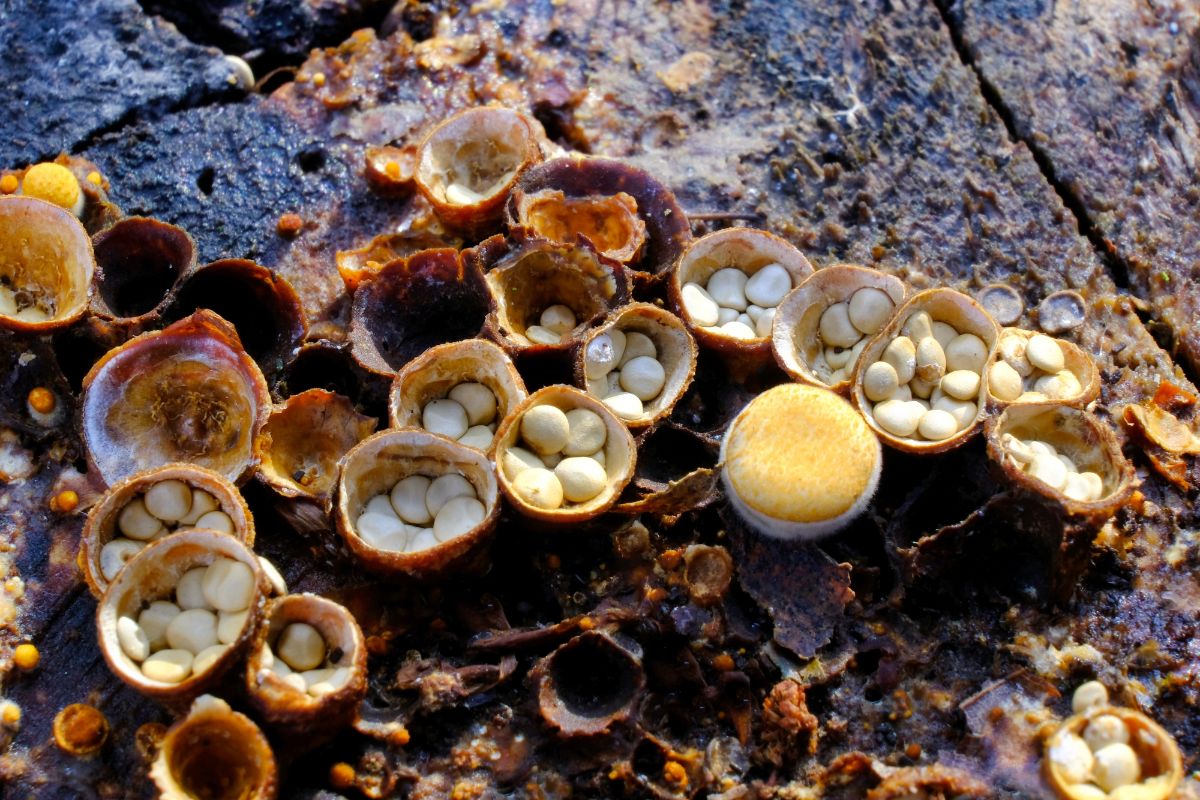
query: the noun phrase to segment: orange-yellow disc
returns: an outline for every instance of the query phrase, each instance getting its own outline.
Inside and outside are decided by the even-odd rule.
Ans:
[[[78,181],[70,170],[59,164],[48,162],[43,162],[30,167],[25,174],[22,184],[22,194],[44,200],[68,210],[74,211],[81,195],[81,191]]]
[[[753,518],[759,515],[786,525],[815,526],[810,535],[828,532],[830,523],[847,521],[863,509],[877,485],[882,458],[879,440],[849,403],[830,390],[799,384],[785,384],[768,390],[753,400],[733,421],[723,443],[724,479],[736,505],[745,506]],[[780,536],[805,535],[803,531],[776,531]]]

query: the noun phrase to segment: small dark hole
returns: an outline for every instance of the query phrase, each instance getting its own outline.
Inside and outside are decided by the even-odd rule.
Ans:
[[[666,758],[662,748],[649,739],[643,739],[635,748],[631,762],[634,769],[638,774],[657,777],[662,775],[666,762]]]
[[[298,163],[301,169],[306,173],[312,173],[321,170],[324,166],[326,162],[326,154],[324,150],[318,147],[310,147],[300,152],[297,158]]]
[[[215,171],[213,167],[205,167],[197,178],[196,185],[204,195],[211,195],[214,187]]]
[[[864,699],[872,703],[876,703],[882,701],[882,690],[877,686],[873,685],[866,688],[864,692]]]
[[[568,36],[560,29],[555,28],[549,33],[546,40],[547,45],[557,48],[562,47],[568,43]]]

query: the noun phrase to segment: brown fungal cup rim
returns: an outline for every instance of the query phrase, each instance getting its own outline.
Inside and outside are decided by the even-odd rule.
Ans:
[[[507,240],[494,236],[469,252],[468,259],[479,264],[493,302],[483,332],[512,355],[569,351],[590,328],[613,311],[627,303],[631,294],[630,276],[623,265],[599,253],[584,240],[577,244],[560,244],[540,239],[529,239],[518,236]],[[533,318],[555,303],[567,305],[575,315],[577,324],[556,343],[542,344],[529,340],[524,333],[538,322]]]
[[[621,421],[630,429],[640,431],[656,425],[669,416],[680,398],[685,394],[695,374],[697,359],[697,347],[685,324],[674,314],[653,304],[637,302],[616,309],[598,326],[588,331],[578,344],[574,368],[575,382],[594,398],[604,401],[594,391],[593,387],[599,383],[588,378],[586,374],[587,347],[595,338],[615,328],[624,331],[634,331],[647,335],[654,342],[658,352],[658,361],[663,364],[666,377],[663,388],[659,395],[647,403],[641,418]],[[664,358],[672,363],[665,363]]]
[[[134,458],[134,453],[145,453],[146,443],[129,441],[131,434],[126,430],[115,436],[107,422],[109,410],[124,406],[127,390],[141,380],[152,379],[146,365],[168,367],[179,362],[181,354],[191,355],[207,367],[218,361],[225,372],[237,375],[236,397],[246,400],[253,417],[246,421],[244,441],[230,457],[228,449],[218,462],[224,468],[216,468],[208,458],[187,456],[190,462],[213,469],[235,484],[249,478],[254,468],[253,441],[270,411],[270,397],[266,382],[257,364],[244,352],[234,327],[214,313],[203,309],[163,329],[142,334],[109,351],[93,365],[82,381],[83,396],[80,406],[82,437],[89,465],[107,485],[119,481],[132,473],[181,460],[170,456],[157,462]],[[171,391],[177,395],[178,383],[170,383]],[[164,440],[154,444],[160,449],[165,447]],[[141,438],[146,434],[144,430],[134,432]],[[145,425],[146,419],[131,420]],[[172,456],[185,455],[174,449]]]
[[[494,464],[480,451],[426,431],[408,428],[384,430],[364,439],[342,458],[334,513],[337,531],[357,559],[367,568],[379,573],[401,573],[422,577],[449,569],[463,560],[489,537],[497,524],[501,505]],[[437,476],[452,472],[460,473],[473,485],[486,513],[484,519],[470,530],[434,547],[412,552],[385,551],[372,546],[358,536],[355,526],[359,511],[371,497],[387,491],[402,478],[417,474]],[[388,463],[376,470],[372,467],[374,459],[386,458]],[[360,486],[360,478],[368,479],[368,488]]]
[[[594,736],[606,733],[614,726],[630,719],[635,712],[638,698],[645,685],[645,674],[639,658],[626,647],[615,640],[610,633],[591,629],[577,635],[561,645],[534,665],[530,673],[536,689],[539,708],[544,721],[565,736]],[[556,663],[578,649],[598,646],[624,663],[625,669],[632,681],[628,688],[628,696],[619,704],[600,713],[584,714],[567,707],[560,696]],[[601,669],[607,678],[611,670]],[[590,663],[585,666],[589,668],[597,665]],[[574,668],[585,668],[582,663]],[[598,698],[586,698],[593,702]]]
[[[338,472],[338,462],[351,447],[374,432],[377,422],[374,417],[359,413],[352,402],[342,395],[319,388],[311,388],[289,396],[282,403],[274,404],[266,421],[256,437],[254,446],[257,478],[279,495],[289,498],[309,498],[320,502],[327,507],[336,489]],[[315,404],[324,409],[334,405],[333,412],[344,416],[335,423],[336,431],[354,439],[330,460],[326,489],[304,487],[289,474],[277,468],[273,453],[279,442],[272,425],[290,414],[303,412],[309,404]],[[303,429],[304,443],[312,447],[312,436],[319,432],[310,427]]]
[[[499,219],[508,196],[524,171],[541,159],[540,141],[545,137],[539,123],[514,109],[493,105],[465,109],[442,121],[429,130],[418,146],[414,179],[418,189],[434,208],[439,216],[452,226],[475,230]],[[514,148],[516,161],[502,173],[503,183],[498,179],[484,189],[486,194],[472,190],[479,198],[463,204],[447,197],[447,186],[444,178],[435,186],[434,161],[440,158],[444,160],[448,154],[435,152],[444,142],[457,145],[457,151],[472,137],[495,137],[502,134],[515,134],[518,140]]]
[[[245,670],[245,687],[251,702],[268,721],[288,726],[289,730],[335,727],[346,722],[355,712],[367,689],[367,655],[365,639],[357,622],[347,608],[332,600],[312,593],[288,594],[268,601],[260,624],[251,642]],[[350,676],[344,685],[324,696],[315,697],[290,687],[262,664],[264,648],[269,647],[287,625],[299,622],[309,624],[318,630],[329,649],[338,648],[343,654],[335,666],[349,668]]]
[[[846,302],[860,288],[874,288],[885,292],[894,303],[892,317],[902,307],[908,295],[907,286],[899,278],[884,272],[855,264],[839,263],[820,268],[789,292],[778,306],[772,328],[771,345],[776,362],[793,380],[830,389],[843,395],[847,394],[853,382],[852,377],[857,367],[857,361],[848,368],[846,379],[833,384],[825,383],[810,367],[811,356],[802,352],[796,341],[801,337],[811,337],[815,344],[821,315],[828,308],[838,302]],[[865,345],[874,335],[864,335]]]
[[[1109,516],[1128,501],[1138,483],[1132,464],[1124,456],[1119,441],[1111,428],[1089,412],[1058,402],[1012,404],[987,420],[985,427],[988,456],[1011,484],[1061,504],[1071,514]],[[1098,448],[1104,469],[1100,470],[1106,493],[1096,501],[1085,502],[1069,498],[1042,481],[1023,472],[1006,457],[1001,441],[1003,435],[1023,426],[1043,422],[1042,417],[1057,416],[1050,430],[1049,443],[1056,446],[1067,439],[1072,441],[1070,456],[1077,456],[1081,446],[1075,443],[1085,436],[1082,445]],[[1097,465],[1094,457],[1088,460],[1074,459],[1080,468]],[[1077,430],[1064,430],[1069,424]]]
[[[106,490],[97,504],[90,509],[82,529],[78,562],[90,591],[98,599],[102,597],[110,583],[104,576],[100,567],[100,555],[104,546],[115,537],[117,518],[128,502],[161,481],[180,480],[194,489],[200,489],[214,496],[218,502],[218,510],[228,514],[233,523],[236,538],[248,547],[252,547],[255,539],[254,520],[244,498],[234,485],[218,473],[200,466],[183,463],[173,463],[140,472],[123,479]]]
[[[581,522],[595,517],[611,509],[633,477],[636,467],[637,449],[632,435],[623,422],[600,401],[576,387],[558,384],[542,388],[530,395],[504,420],[495,437],[492,452],[501,491],[515,509],[523,515],[544,522],[565,524]],[[597,496],[583,503],[575,503],[555,509],[543,509],[529,505],[515,491],[502,466],[505,451],[516,444],[520,436],[520,423],[523,416],[529,409],[542,404],[552,405],[565,412],[578,408],[590,410],[600,416],[606,425],[605,464],[607,479],[605,487]],[[609,470],[615,464],[624,464],[616,474]]]
[[[347,336],[354,361],[363,369],[374,374],[393,378],[404,365],[418,357],[434,344],[423,331],[435,329],[438,336],[447,330],[451,315],[478,314],[479,326],[468,324],[440,339],[438,344],[477,336],[485,327],[496,305],[477,260],[452,248],[437,248],[398,258],[365,276],[354,291],[351,307],[351,318]],[[404,324],[403,330],[386,326],[394,319]],[[445,317],[436,326],[429,316],[442,313]],[[397,306],[406,307],[407,315],[396,316],[394,311]],[[436,286],[438,303],[428,303]],[[464,311],[467,301],[474,301],[474,307]],[[390,340],[398,340],[401,344],[391,345]],[[420,295],[415,301],[409,294]]]
[[[498,431],[499,423],[528,396],[524,382],[512,361],[499,345],[485,339],[470,339],[434,346],[404,366],[394,379],[389,394],[389,419],[392,427],[422,429],[422,413],[425,405],[435,399],[443,398],[454,386],[464,382],[482,383],[491,391],[497,400],[496,421]]]
[[[230,708],[225,701],[211,695],[205,695],[196,699],[188,713],[176,722],[165,735],[149,771],[151,779],[165,800],[182,800],[196,796],[185,778],[178,774],[181,769],[193,778],[212,778],[219,782],[235,778],[243,782],[236,795],[241,800],[271,800],[276,797],[278,773],[274,754],[266,737],[250,718]],[[252,783],[245,785],[248,772],[244,765],[231,765],[221,761],[211,764],[194,765],[192,761],[214,747],[225,748],[224,756],[252,760],[259,773]],[[182,763],[176,763],[177,750]]]
[[[1073,342],[1035,331],[1014,327],[1003,327],[985,367],[990,372],[992,366],[1002,359],[999,344],[1004,337],[1018,336],[1028,341],[1038,335],[1044,335],[1054,340],[1063,352],[1065,368],[1076,376],[1081,386],[1081,392],[1074,397],[1057,399],[1045,398],[1036,398],[1024,400],[1020,398],[1010,401],[1002,400],[993,394],[989,385],[987,396],[988,403],[996,410],[1013,405],[1037,404],[1051,402],[1082,408],[1087,406],[1099,397],[1101,386],[1099,369],[1093,356]],[[1028,378],[1022,377],[1023,390]]]
[[[54,286],[55,314],[44,320],[31,321],[0,313],[0,327],[27,333],[47,332],[73,324],[87,311],[93,291],[95,270],[95,257],[91,239],[79,219],[69,211],[39,199],[20,195],[0,196],[0,241],[30,240],[40,245],[53,240],[58,246],[53,253],[41,253],[43,262],[53,261],[56,273],[53,277],[56,283],[68,282],[65,287]],[[62,274],[64,260],[69,260],[69,275]],[[23,231],[25,238],[12,230],[14,226]],[[6,262],[6,258],[0,257],[0,262]]]
[[[193,238],[182,228],[152,217],[132,216],[118,220],[91,237],[96,258],[95,289],[89,309],[100,318],[133,325],[158,319],[171,303],[176,289],[185,276],[195,269],[197,249]],[[144,240],[143,247],[158,250],[153,255],[162,256],[174,276],[168,285],[162,286],[161,297],[154,304],[142,311],[122,314],[106,296],[106,286],[109,280],[141,280],[141,275],[133,276],[127,262],[130,252],[126,237]],[[176,259],[166,259],[166,251],[175,250]],[[134,255],[145,258],[145,253],[137,250]],[[110,260],[107,252],[111,247],[114,251]]]
[[[1133,709],[1108,705],[1091,708],[1084,712],[1070,716],[1045,740],[1042,760],[1045,777],[1057,796],[1063,800],[1085,800],[1074,791],[1075,784],[1069,783],[1048,755],[1058,739],[1068,735],[1081,736],[1088,723],[1097,716],[1108,715],[1116,716],[1130,728],[1130,745],[1137,755],[1143,776],[1137,785],[1146,783],[1145,769],[1151,758],[1158,769],[1150,779],[1155,780],[1165,775],[1156,788],[1136,795],[1141,800],[1167,800],[1183,780],[1183,761],[1178,745],[1170,734],[1146,714]]]
[[[111,672],[122,681],[142,694],[173,706],[192,699],[217,684],[240,658],[259,622],[270,586],[256,555],[246,545],[229,535],[206,529],[190,529],[166,537],[145,547],[118,573],[98,602],[96,612],[96,626],[99,648]],[[144,675],[138,665],[124,653],[118,640],[116,629],[118,618],[134,613],[146,603],[172,596],[179,579],[189,569],[209,565],[222,556],[237,561],[251,569],[255,579],[255,592],[239,635],[206,670],[174,684],[151,680]]]
[[[735,267],[750,275],[769,264],[778,263],[790,274],[793,291],[815,272],[811,263],[793,244],[765,230],[745,227],[731,227],[712,232],[692,241],[673,265],[668,283],[668,297],[671,308],[683,321],[699,346],[716,351],[727,358],[763,362],[770,359],[772,337],[768,335],[743,340],[700,326],[694,321],[683,302],[682,289],[686,283],[697,282],[704,286],[713,272],[724,267]]]
[[[531,235],[536,233],[520,223],[519,207],[524,197],[546,191],[561,191],[566,198],[611,197],[624,192],[637,204],[636,212],[645,227],[645,240],[639,251],[624,262],[638,284],[662,277],[669,271],[692,240],[690,223],[671,190],[647,172],[618,159],[589,155],[571,154],[543,162],[528,169],[513,191],[506,206],[505,215],[510,230],[522,230]]]
[[[922,291],[909,297],[897,310],[888,324],[869,340],[861,353],[854,372],[851,393],[853,404],[882,442],[896,450],[917,454],[941,453],[960,447],[980,431],[987,414],[987,364],[998,341],[1000,328],[975,299],[954,289],[942,287]],[[975,401],[977,408],[973,423],[945,440],[933,441],[896,436],[883,429],[874,418],[871,402],[866,398],[863,388],[863,376],[867,368],[880,358],[884,350],[899,334],[910,317],[919,310],[928,312],[934,322],[943,321],[962,333],[971,333],[982,339],[988,350]]]

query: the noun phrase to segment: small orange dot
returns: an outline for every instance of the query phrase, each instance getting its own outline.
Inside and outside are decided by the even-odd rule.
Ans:
[[[50,505],[52,510],[62,513],[71,513],[78,507],[79,499],[77,492],[69,489],[61,492],[52,498]]]
[[[304,224],[303,220],[298,214],[292,213],[284,213],[279,219],[277,225],[277,230],[280,235],[290,238],[294,237],[299,234]]]
[[[905,752],[908,757],[912,759],[916,759],[920,757],[922,753],[922,746],[918,743],[913,742],[909,744],[906,748]]]
[[[102,185],[102,177],[98,171],[90,171],[86,177],[86,180],[90,183],[98,187]]]
[[[16,176],[11,174],[6,174],[2,177],[0,177],[0,193],[7,194],[11,194],[17,190],[19,186],[19,182]]]
[[[399,164],[393,161],[388,161],[385,166],[385,171],[388,176],[394,180],[399,179],[401,173]]]
[[[723,672],[727,672],[733,670],[736,666],[733,658],[729,655],[725,653],[721,653],[714,657],[711,662],[714,669]]]
[[[53,392],[43,387],[37,387],[30,391],[27,400],[30,407],[35,411],[41,414],[48,414],[53,412],[57,404],[57,400]]]
[[[349,789],[354,785],[356,777],[356,773],[354,769],[350,764],[344,762],[340,762],[333,765],[330,770],[330,782],[333,787],[337,789]]]
[[[645,596],[648,601],[655,602],[659,602],[665,599],[667,594],[666,591],[660,588],[646,588]]]
[[[319,88],[323,86],[326,82],[326,78],[325,74],[321,72],[317,72],[312,76],[312,80],[313,84]]]
[[[38,665],[40,661],[40,654],[35,645],[29,643],[25,643],[16,647],[13,656],[13,660],[17,667],[26,671],[35,669]]]
[[[659,561],[663,568],[668,570],[672,570],[678,567],[682,561],[682,553],[677,549],[671,549],[663,552],[660,556]]]
[[[393,744],[399,746],[405,746],[410,742],[411,738],[410,734],[407,728],[402,726],[389,736],[389,741]]]
[[[663,777],[668,783],[680,786],[686,786],[688,783],[688,777],[686,771],[682,765],[675,761],[668,761],[663,768]]]
[[[595,626],[595,621],[590,617],[585,616],[579,620],[578,625],[579,628],[584,631],[592,630]]]
[[[21,708],[14,703],[9,702],[4,705],[0,720],[7,725],[14,726],[20,722],[21,718]]]

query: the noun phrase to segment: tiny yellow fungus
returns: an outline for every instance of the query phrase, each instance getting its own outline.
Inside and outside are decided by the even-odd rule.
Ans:
[[[7,194],[11,194],[19,188],[19,182],[16,176],[12,174],[6,174],[2,177],[0,177],[0,193]]]
[[[43,387],[37,387],[30,391],[27,398],[27,402],[33,410],[41,414],[51,414],[55,409],[57,402],[55,395],[49,390]]]
[[[61,513],[71,513],[78,507],[79,499],[77,492],[69,489],[61,492],[53,497],[50,503],[51,510]]]
[[[338,762],[331,767],[330,772],[330,782],[333,787],[340,790],[349,789],[354,785],[356,778],[356,773],[353,767],[349,764],[345,762]]]
[[[26,671],[35,669],[40,661],[40,654],[35,645],[29,643],[25,643],[16,647],[14,652],[13,659],[17,667]]]
[[[663,768],[663,775],[664,779],[667,783],[682,787],[688,785],[688,778],[686,770],[681,764],[676,761],[667,761]]]
[[[71,171],[62,165],[50,162],[43,162],[30,167],[25,174],[22,186],[23,194],[49,202],[71,211],[77,216],[82,212],[83,202],[83,195],[77,179]]]
[[[0,713],[0,719],[6,726],[16,726],[20,722],[22,714],[19,706],[14,703],[9,702],[4,705],[2,713]]]
[[[93,170],[88,173],[86,180],[93,185],[98,187],[102,185],[102,177],[100,173]]]
[[[314,85],[319,88],[325,85],[326,79],[325,75],[321,72],[316,72],[312,77],[312,81]]]
[[[302,229],[304,223],[302,218],[298,214],[292,213],[284,213],[279,219],[277,223],[277,232],[282,236],[290,238],[294,237],[299,234]]]

